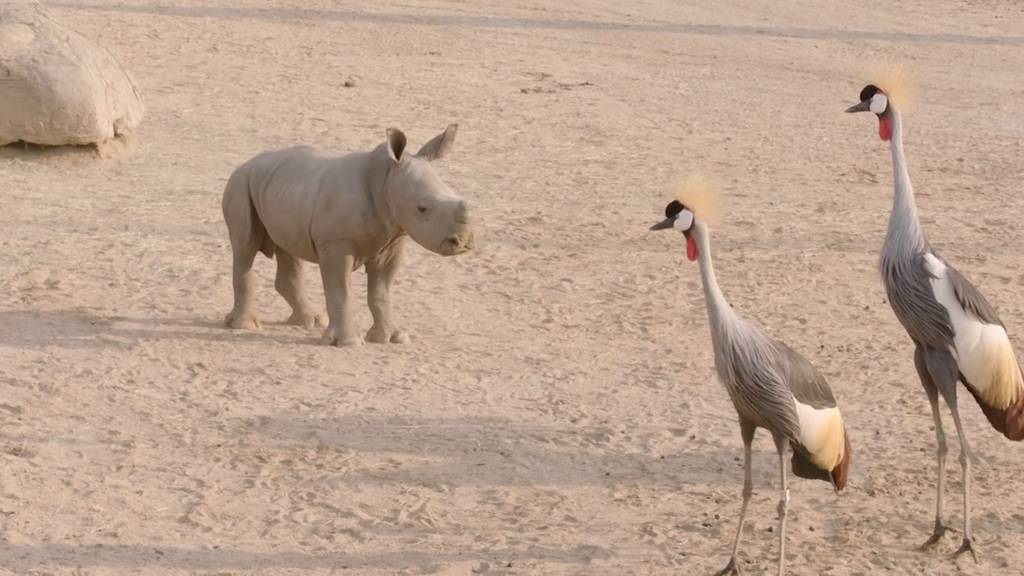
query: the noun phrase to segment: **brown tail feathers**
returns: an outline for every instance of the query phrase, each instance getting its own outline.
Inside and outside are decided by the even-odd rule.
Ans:
[[[1007,438],[1013,441],[1019,441],[1024,440],[1024,394],[1018,394],[1017,400],[1002,410],[988,405],[969,383],[966,387],[975,398],[991,425]],[[961,380],[966,383],[962,375]]]
[[[837,491],[842,491],[845,487],[847,483],[852,454],[852,450],[847,431],[844,426],[844,454],[841,460],[831,472],[832,482]]]

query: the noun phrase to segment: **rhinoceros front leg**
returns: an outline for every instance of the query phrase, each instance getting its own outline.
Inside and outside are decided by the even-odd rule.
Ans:
[[[396,328],[393,322],[390,297],[391,285],[401,260],[401,250],[399,245],[389,259],[383,262],[367,263],[368,287],[368,303],[374,322],[366,337],[367,341],[377,343],[407,343],[410,339],[405,332]]]
[[[352,327],[351,280],[355,257],[350,245],[346,242],[333,242],[318,246],[321,274],[323,279],[329,323],[322,338],[325,344],[340,346],[355,346],[364,343],[361,337]]]
[[[277,270],[275,282],[275,288],[288,303],[292,309],[292,314],[286,323],[311,328],[323,325],[322,318],[312,308],[304,293],[303,286],[303,268],[301,260],[293,256],[278,246],[275,253],[277,261]]]

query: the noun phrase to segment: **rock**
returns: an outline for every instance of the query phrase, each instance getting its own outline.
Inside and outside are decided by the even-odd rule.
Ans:
[[[21,141],[42,145],[76,145],[97,144],[131,133],[142,119],[144,108],[135,82],[111,54],[82,35],[56,21],[34,0],[0,0],[0,145]]]

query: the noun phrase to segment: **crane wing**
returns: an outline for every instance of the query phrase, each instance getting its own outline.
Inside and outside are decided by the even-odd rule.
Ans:
[[[955,295],[963,310],[973,315],[978,319],[988,324],[1004,326],[994,309],[976,287],[972,284],[956,269],[943,260],[946,267],[946,276],[951,285]]]
[[[1024,392],[1024,381],[1016,356],[1005,329],[991,306],[974,286],[951,266],[937,256],[929,253],[925,255],[926,263],[933,277],[931,282],[935,298],[947,311],[954,334],[954,339],[948,349],[955,355],[961,378],[983,405],[998,410],[1004,410],[1017,403]]]
[[[836,402],[829,386],[823,375],[806,359],[783,342],[774,340],[773,344],[776,351],[776,369],[780,374],[794,397],[799,402],[817,409],[836,407]]]
[[[793,398],[799,422],[799,445],[794,447],[793,472],[804,477],[831,480],[838,490],[844,485],[849,461],[850,447],[843,420],[831,389],[824,377],[809,361],[782,342],[774,341],[776,369],[784,380]]]

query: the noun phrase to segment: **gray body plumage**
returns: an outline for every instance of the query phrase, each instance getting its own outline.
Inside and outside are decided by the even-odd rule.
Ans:
[[[848,477],[851,449],[842,419],[831,391],[822,375],[805,359],[783,343],[771,338],[739,317],[728,304],[717,283],[713,267],[707,227],[698,217],[690,216],[690,223],[679,226],[696,245],[708,314],[717,376],[729,395],[737,412],[744,449],[744,477],[743,500],[730,563],[718,574],[733,574],[738,572],[737,558],[748,505],[753,492],[752,467],[752,444],[757,427],[766,428],[772,435],[778,452],[781,492],[778,508],[779,518],[779,540],[778,575],[783,576],[785,569],[785,536],[789,494],[786,461],[792,449],[791,465],[794,474],[801,477],[829,481],[837,491],[844,488]],[[676,228],[676,219],[685,207],[684,203],[677,201],[666,208],[667,220],[651,229]]]
[[[726,301],[715,279],[707,228],[701,221],[695,220],[689,232],[697,246],[718,378],[727,391],[738,414],[744,449],[744,476],[743,503],[730,561],[721,574],[732,574],[737,572],[737,556],[749,501],[753,492],[751,446],[757,427],[765,428],[772,434],[779,456],[781,496],[778,506],[779,520],[779,550],[778,575],[785,574],[785,530],[789,496],[786,461],[792,448],[791,470],[798,476],[829,481],[839,491],[845,486],[850,462],[850,444],[832,393],[822,375],[805,359],[783,343],[767,336],[760,330],[739,317]],[[800,429],[805,421],[809,430]]]
[[[879,269],[890,304],[896,316],[916,345],[946,351],[953,345],[955,331],[947,309],[937,300],[931,283],[934,277],[927,267],[926,256],[930,254],[945,264],[947,276],[952,284],[957,299],[963,308],[987,323],[1003,326],[994,309],[977,289],[951,265],[939,256],[929,244],[921,227],[906,166],[902,142],[902,123],[898,110],[890,107],[894,129],[892,150],[894,167],[895,195],[887,233],[880,256]]]
[[[963,472],[964,518],[963,540],[958,553],[969,551],[976,559],[970,521],[971,454],[958,409],[957,382],[962,382],[978,402],[991,424],[1011,440],[1024,440],[1024,392],[1020,369],[1002,323],[993,308],[979,291],[953,267],[936,254],[925,238],[918,216],[903,147],[901,115],[891,104],[880,114],[880,121],[891,123],[891,145],[895,193],[889,224],[879,263],[882,279],[893,311],[915,344],[915,367],[930,403],[937,441],[937,493],[934,532],[924,546],[936,545],[945,534],[943,498],[947,445],[938,404],[940,395],[950,408],[961,446],[960,461]]]
[[[830,408],[836,406],[835,400],[822,375],[805,359],[785,344],[769,337],[742,319],[735,317],[713,328],[716,374],[727,391],[741,419],[780,435],[799,445],[799,423],[793,399],[817,408]]]
[[[701,256],[701,269],[718,378],[727,391],[742,422],[767,429],[774,435],[788,439],[795,448],[802,447],[800,439],[800,424],[793,398],[815,408],[831,408],[837,405],[825,378],[804,358],[785,344],[767,336],[759,329],[738,316],[725,299],[718,285],[714,274],[707,231],[703,224],[699,224],[694,231]]]

